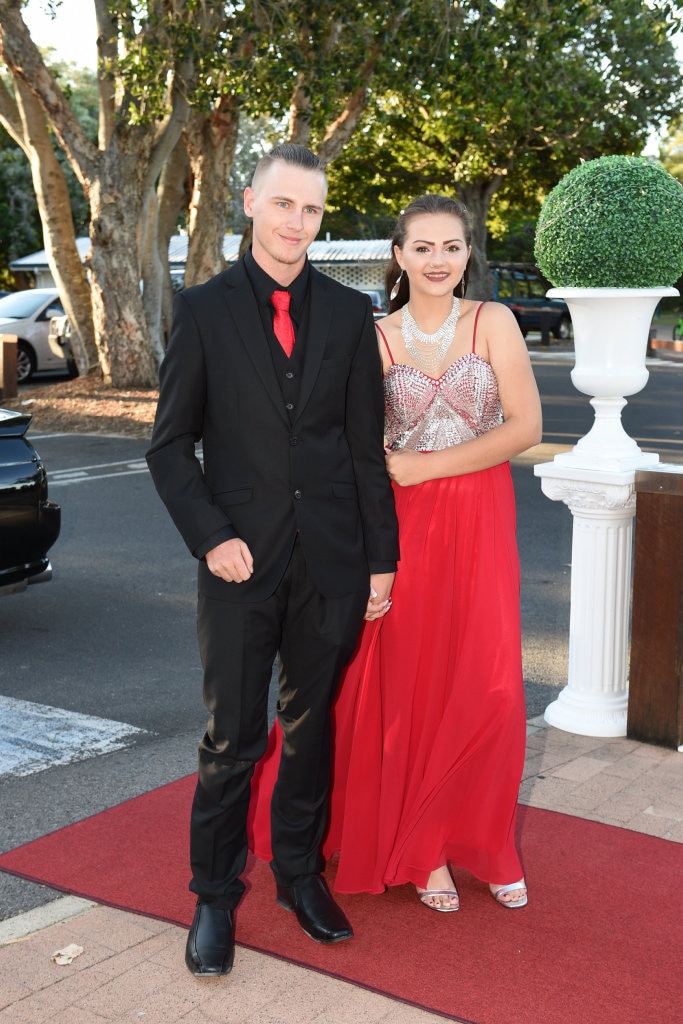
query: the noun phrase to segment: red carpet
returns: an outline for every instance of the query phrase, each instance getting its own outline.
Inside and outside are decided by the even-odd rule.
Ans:
[[[352,941],[331,947],[319,946],[302,934],[292,914],[276,907],[270,868],[252,859],[248,866],[248,892],[237,914],[237,943],[328,973],[458,1020],[483,1024],[638,1024],[681,1019],[681,848],[675,843],[547,811],[520,807],[519,837],[530,893],[529,907],[515,912],[498,908],[483,885],[465,874],[456,875],[461,897],[459,914],[436,914],[421,906],[407,886],[380,896],[346,896],[339,899],[357,933]],[[188,890],[188,819],[195,779],[192,775],[0,856],[0,869],[49,886],[122,909],[189,926],[195,901]]]

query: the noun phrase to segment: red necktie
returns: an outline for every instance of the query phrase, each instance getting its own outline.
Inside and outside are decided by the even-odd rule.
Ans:
[[[271,302],[275,310],[273,325],[275,335],[286,355],[290,358],[295,342],[294,326],[289,313],[291,296],[288,291],[277,290],[272,293]]]

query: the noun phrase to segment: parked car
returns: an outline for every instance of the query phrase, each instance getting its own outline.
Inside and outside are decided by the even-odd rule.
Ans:
[[[528,264],[504,263],[491,263],[489,268],[494,278],[494,289],[493,298],[510,307],[516,318],[524,337],[531,331],[541,331],[545,329],[559,340],[565,340],[571,337],[572,326],[570,314],[566,304],[563,300],[546,298],[546,292],[552,287],[535,266]]]
[[[71,322],[67,315],[52,317],[49,324],[48,343],[55,357],[64,359],[66,371],[72,380],[80,374],[71,343]]]
[[[18,339],[17,354],[17,379],[19,384],[29,380],[36,371],[57,370],[68,371],[63,351],[54,352],[49,344],[48,339],[51,318],[65,313],[57,290],[50,288],[37,288],[14,292],[0,298],[0,333],[16,335]]]
[[[374,319],[378,319],[386,316],[388,311],[388,306],[384,292],[379,290],[359,289],[369,296],[372,302],[373,314]]]
[[[0,594],[24,590],[29,583],[42,582],[51,579],[52,569],[47,553],[59,536],[61,521],[61,507],[49,499],[46,469],[38,453],[25,436],[32,417],[28,414],[0,408]]]

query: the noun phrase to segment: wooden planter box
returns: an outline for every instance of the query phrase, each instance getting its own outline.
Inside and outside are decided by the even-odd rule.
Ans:
[[[655,355],[659,355],[665,358],[683,359],[683,339],[671,340],[673,339],[651,338],[649,342],[648,349],[653,351]]]
[[[672,467],[667,471],[637,471],[635,475],[636,502],[631,645],[627,733],[630,738],[683,750],[683,560],[683,467]]]

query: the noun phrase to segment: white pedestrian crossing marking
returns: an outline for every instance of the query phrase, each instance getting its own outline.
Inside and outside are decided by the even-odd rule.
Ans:
[[[124,460],[68,469],[53,469],[49,474],[49,486],[61,486],[88,481],[140,474],[149,472],[144,458],[139,460]]]
[[[70,764],[129,746],[137,736],[146,735],[146,730],[124,723],[12,698],[0,696],[0,776],[26,776],[60,765]]]

